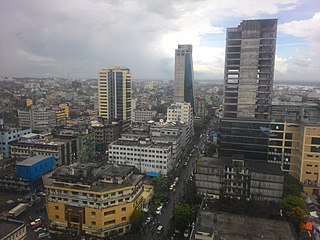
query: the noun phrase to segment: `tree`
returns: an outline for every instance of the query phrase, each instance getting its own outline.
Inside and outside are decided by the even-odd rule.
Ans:
[[[298,207],[304,210],[306,209],[306,202],[300,197],[292,195],[288,195],[288,196],[284,198],[281,202],[281,206],[282,206],[285,213],[287,213],[291,211],[294,207]]]
[[[287,215],[289,219],[293,224],[297,225],[304,221],[305,215],[306,217],[306,212],[305,210],[300,208],[301,207],[293,207],[287,214]]]
[[[132,214],[130,218],[130,221],[132,225],[132,229],[135,233],[135,231],[139,231],[141,229],[142,217],[143,216],[142,212],[136,209],[135,209]]]
[[[187,226],[192,220],[192,209],[190,205],[188,204],[181,204],[175,206],[173,214],[173,219],[175,227],[182,233]]]
[[[299,225],[303,220],[306,215],[306,202],[300,197],[292,195],[288,195],[288,196],[284,198],[281,202],[284,212],[286,215],[289,221],[292,222],[296,230],[299,231]]]
[[[284,188],[283,192],[284,197],[288,196],[289,195],[301,196],[301,192],[303,191],[303,187],[299,181],[299,180],[288,174],[286,174],[284,180]]]

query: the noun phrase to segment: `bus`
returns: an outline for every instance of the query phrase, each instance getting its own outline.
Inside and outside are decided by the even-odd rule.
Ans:
[[[13,217],[14,218],[16,217],[26,210],[27,206],[27,204],[23,203],[21,203],[19,204],[8,212],[9,217]]]

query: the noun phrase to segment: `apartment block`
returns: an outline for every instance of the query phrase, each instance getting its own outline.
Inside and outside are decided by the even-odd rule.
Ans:
[[[90,163],[86,164],[75,164],[68,166],[64,166],[57,169],[45,186],[47,195],[47,214],[49,219],[51,231],[65,231],[77,233],[84,233],[98,237],[110,237],[124,234],[128,232],[131,226],[130,217],[135,209],[139,210],[143,204],[143,175],[138,175],[134,173],[134,167],[130,166],[100,163]]]
[[[173,163],[172,148],[171,144],[159,143],[155,143],[148,138],[141,138],[138,140],[128,140],[120,139],[114,142],[109,145],[108,156],[108,163],[128,165],[136,167],[141,173],[145,173],[148,175],[167,175],[169,171],[173,169]]]

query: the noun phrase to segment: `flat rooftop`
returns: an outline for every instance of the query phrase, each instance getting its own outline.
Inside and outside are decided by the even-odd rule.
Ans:
[[[215,235],[215,239],[234,240],[257,240],[255,239],[274,240],[278,239],[285,240],[290,240],[294,239],[289,223],[284,221],[259,218],[245,216],[220,212],[215,214],[211,212],[207,211],[201,211],[199,215],[200,219],[196,226],[196,230],[208,230],[213,228]],[[216,221],[214,221],[214,215],[216,215]]]
[[[105,164],[95,163],[89,163],[87,164],[74,165],[75,169],[80,170],[84,168],[89,169],[95,169],[98,171],[91,171],[94,172],[94,177],[90,174],[87,176],[72,174],[71,175],[70,166],[62,166],[56,169],[55,173],[53,173],[51,177],[46,179],[46,186],[61,187],[82,190],[86,191],[103,192],[119,188],[136,185],[140,181],[145,177],[139,174],[131,174],[136,169],[132,166],[124,165],[115,165],[104,163]],[[129,176],[129,178],[122,183],[116,183],[102,182],[101,180],[104,178],[113,177],[111,178],[120,177],[126,177]],[[74,185],[69,186],[70,183],[78,183]],[[84,185],[91,186],[86,188]],[[84,184],[80,184],[81,181]]]
[[[6,236],[15,230],[25,224],[23,222],[7,220],[0,220],[0,239],[4,238]]]
[[[53,156],[46,156],[36,155],[38,156],[31,157],[22,161],[17,163],[16,165],[19,166],[31,166],[45,159],[52,157]]]
[[[116,146],[114,145],[127,146],[134,146],[148,148],[161,148],[166,149],[171,146],[170,144],[162,143],[153,143],[152,141],[142,140],[138,141],[134,140],[127,140],[119,139],[117,140],[110,145]]]
[[[284,240],[290,240],[294,239],[291,229],[288,222],[276,220],[267,219],[250,217],[244,216],[225,213],[217,213],[217,221],[215,225],[215,232],[217,231],[221,239],[230,240],[254,240],[258,239],[271,240],[279,239]],[[209,225],[211,219],[207,217],[208,218],[202,218],[207,220]],[[213,222],[211,220],[211,225]],[[212,213],[209,214],[213,215]]]

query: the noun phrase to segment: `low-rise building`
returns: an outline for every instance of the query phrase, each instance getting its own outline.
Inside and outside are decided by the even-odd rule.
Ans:
[[[39,139],[23,139],[23,140],[11,142],[10,145],[10,157],[18,159],[26,159],[30,157],[38,155],[47,156],[54,156],[56,160],[57,165],[63,165],[70,164],[76,161],[73,154],[71,146],[68,141],[63,141],[61,140],[57,141],[53,140],[49,142],[45,140]]]
[[[241,160],[229,158],[213,158],[206,157],[198,159],[196,167],[196,174],[195,176],[198,192],[203,195],[214,198],[218,198],[221,196],[227,196],[239,198],[260,200],[261,201],[274,201],[276,202],[281,200],[283,191],[284,177],[279,165],[277,164],[266,163],[262,161]]]
[[[34,156],[23,161],[16,163],[15,166],[11,164],[6,166],[1,169],[0,174],[0,189],[7,191],[22,193],[27,193],[34,192],[38,190],[42,190],[43,186],[42,175],[53,170],[55,166],[55,158],[51,156]]]
[[[27,228],[25,223],[21,221],[13,220],[9,219],[11,220],[0,220],[0,240],[22,240],[26,239],[27,235]]]
[[[126,130],[129,126],[129,122],[113,121],[109,122],[106,120],[100,120],[102,121],[97,121],[91,122],[91,128],[92,128],[95,135],[96,145],[96,151],[102,153],[104,153],[107,149],[108,144],[109,144],[120,138],[121,134],[122,131]]]
[[[50,223],[50,231],[73,231],[76,233],[84,233],[99,237],[105,237],[126,234],[131,228],[130,218],[134,210],[140,210],[143,204],[143,175],[135,174],[134,167],[130,166],[100,163],[90,163],[86,164],[75,164],[68,166],[59,167],[52,176],[50,180],[45,184],[47,196],[47,212]]]
[[[26,129],[21,129],[5,127],[4,126],[0,124],[0,152],[5,158],[9,157],[10,150],[9,149],[9,143],[18,140],[23,136],[31,133],[31,129],[30,128]]]
[[[138,140],[126,140],[121,138],[114,142],[109,145],[108,156],[108,162],[115,164],[121,164],[135,166],[141,173],[145,173],[148,175],[167,175],[168,173],[174,166],[172,152],[172,148],[171,144],[159,143],[155,143],[148,138],[141,138]]]

